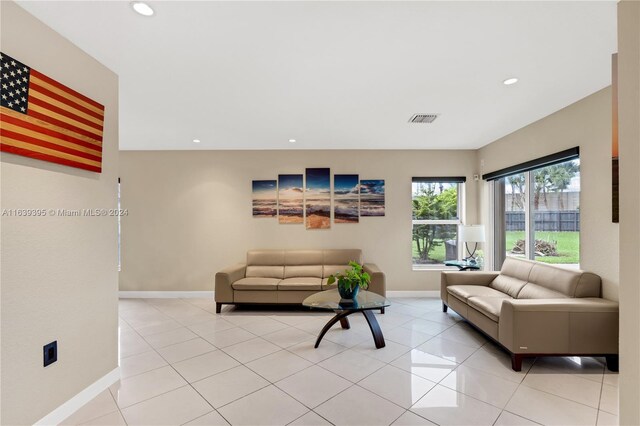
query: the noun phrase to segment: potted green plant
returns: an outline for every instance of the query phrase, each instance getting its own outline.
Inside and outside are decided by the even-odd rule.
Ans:
[[[360,288],[367,289],[371,280],[370,275],[366,272],[364,272],[362,265],[354,261],[350,261],[348,265],[352,268],[346,270],[342,273],[333,274],[328,277],[328,285],[334,284],[337,280],[338,289],[340,296],[344,299],[355,299]]]

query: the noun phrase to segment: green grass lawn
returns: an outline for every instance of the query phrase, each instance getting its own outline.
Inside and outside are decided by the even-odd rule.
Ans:
[[[579,232],[549,232],[537,231],[534,238],[546,241],[557,241],[557,251],[559,256],[536,256],[537,261],[554,264],[577,264],[580,262],[579,255]],[[506,234],[506,249],[509,253],[518,239],[524,239],[524,231],[508,231]]]
[[[434,260],[433,264],[434,263],[443,263],[445,260],[445,246],[443,242],[442,244],[436,247],[431,251],[429,255],[430,259]],[[419,254],[417,249],[417,245],[415,241],[413,241],[413,259],[418,258]]]
[[[544,232],[540,231],[535,233],[535,238],[547,241],[557,241],[557,249],[559,256],[536,256],[537,261],[553,264],[577,264],[580,262],[579,257],[579,232]],[[518,239],[524,239],[525,235],[524,231],[510,231],[506,233],[506,246],[507,252],[510,252]],[[442,244],[434,249],[430,254],[430,258],[434,260],[434,263],[443,263],[445,259],[445,246]],[[418,253],[416,243],[413,240],[413,257],[417,259]]]

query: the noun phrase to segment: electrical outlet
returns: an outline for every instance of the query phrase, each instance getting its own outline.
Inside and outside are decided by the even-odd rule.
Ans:
[[[43,363],[45,367],[57,361],[57,340],[48,344],[43,347]]]

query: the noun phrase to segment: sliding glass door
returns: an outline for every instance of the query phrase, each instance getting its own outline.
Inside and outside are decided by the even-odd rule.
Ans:
[[[527,236],[526,227],[527,185],[527,177],[528,173],[518,173],[505,178],[505,183],[504,187],[505,195],[504,223],[505,229],[504,236],[505,242],[504,246],[507,250],[506,255],[509,256],[528,258],[529,252],[526,244]]]
[[[561,264],[578,268],[580,261],[580,228],[579,211],[580,185],[579,160],[574,160],[537,169],[531,172],[534,183],[534,192],[531,202],[532,220],[532,239],[535,245],[535,260],[555,264]]]
[[[495,234],[494,238],[495,268],[500,268],[506,256],[518,257],[571,267],[579,267],[580,259],[580,181],[579,158],[504,176],[493,181]]]

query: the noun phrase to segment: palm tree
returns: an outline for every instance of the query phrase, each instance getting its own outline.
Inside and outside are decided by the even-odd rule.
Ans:
[[[524,209],[524,199],[523,199],[525,191],[525,175],[522,173],[516,175],[508,176],[507,180],[511,187],[511,210],[513,211],[517,209],[514,207],[517,207],[519,211]]]
[[[559,209],[564,210],[563,192],[567,189],[571,182],[572,178],[576,176],[579,172],[579,165],[573,161],[567,162],[547,167],[551,189],[555,191],[559,192]]]

